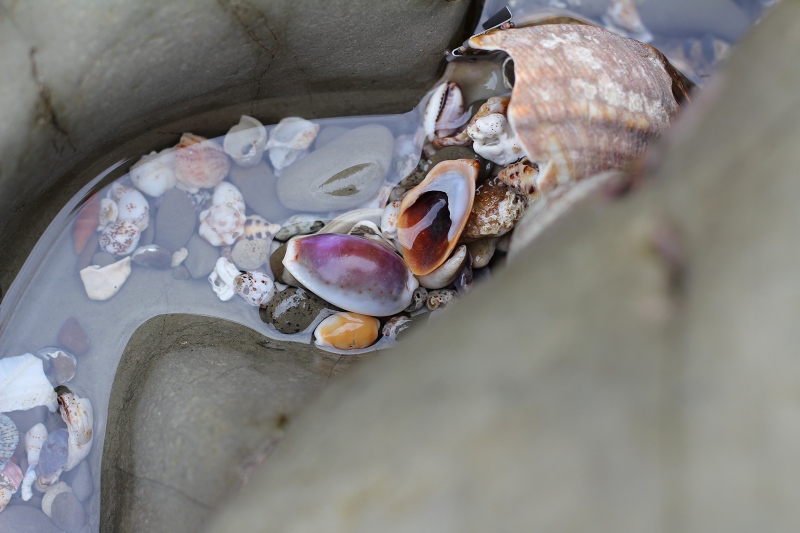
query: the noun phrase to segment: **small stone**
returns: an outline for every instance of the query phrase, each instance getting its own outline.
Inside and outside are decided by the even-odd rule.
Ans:
[[[86,461],[82,461],[81,463],[63,476],[65,481],[71,486],[73,493],[80,502],[86,501],[92,493],[93,489],[93,485],[90,467]]]
[[[151,244],[154,242],[155,232],[155,222],[154,217],[151,217],[148,227],[141,234],[139,242],[139,246],[146,246]]]
[[[283,277],[284,267],[282,262],[285,256],[287,248],[287,244],[283,243],[272,253],[269,259],[271,271],[275,280],[282,280]]]
[[[136,263],[145,266],[158,269],[165,269],[171,267],[172,259],[172,253],[159,245],[152,244],[147,246],[140,246],[132,255],[132,260]]]
[[[193,202],[186,192],[176,188],[168,191],[164,195],[156,217],[154,243],[164,248],[172,253],[185,246],[194,233],[197,219]]]
[[[72,491],[68,491],[57,495],[52,503],[51,510],[51,519],[54,524],[68,533],[79,533],[86,523],[86,516],[80,501]]]
[[[117,261],[114,255],[103,251],[93,254],[90,265],[97,265],[103,267],[111,264]]]
[[[83,355],[88,352],[90,345],[89,340],[85,332],[76,318],[70,317],[65,321],[58,334],[57,340],[62,346],[75,355]]]
[[[293,334],[303,331],[310,326],[324,308],[331,308],[332,306],[314,294],[301,288],[292,287],[275,294],[267,305],[260,308],[260,316],[263,321],[272,325],[280,332],[286,334]]]
[[[92,264],[93,257],[99,246],[99,235],[96,233],[89,237],[86,245],[76,260],[76,267],[78,271],[82,270]]]
[[[265,239],[240,239],[233,247],[231,254],[232,262],[241,270],[250,271],[258,268],[265,263],[269,255],[270,241]]]
[[[193,278],[197,279],[206,277],[213,271],[220,254],[217,248],[212,245],[198,235],[193,235],[186,245],[188,251],[188,255],[183,264]]]
[[[282,204],[292,209],[315,212],[352,208],[372,198],[383,183],[393,156],[394,146],[394,137],[386,127],[374,124],[359,127],[335,139],[287,168],[277,181],[278,196]]]
[[[184,265],[180,265],[172,269],[172,277],[177,280],[181,280],[181,281],[190,279],[191,275],[188,270]]]
[[[51,521],[41,510],[27,505],[17,505],[7,507],[4,511],[0,513],[0,531],[4,532],[23,533],[62,533],[61,529],[55,525]]]
[[[272,223],[283,221],[295,213],[281,204],[277,195],[277,178],[266,162],[262,161],[253,167],[245,168],[237,165],[232,168],[229,175],[229,179],[240,191],[244,197],[246,205],[254,212]]]

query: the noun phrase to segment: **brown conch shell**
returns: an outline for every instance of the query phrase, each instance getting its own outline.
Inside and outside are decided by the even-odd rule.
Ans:
[[[663,132],[680,109],[679,99],[686,99],[687,90],[679,75],[659,51],[641,42],[619,37],[603,29],[591,26],[558,24],[494,31],[469,39],[470,47],[488,50],[504,50],[514,59],[516,79],[508,111],[508,118],[528,158],[539,167],[543,179],[555,178],[559,184],[581,179],[609,170],[625,169],[644,153],[647,143]]]
[[[89,239],[96,231],[98,226],[100,207],[100,201],[95,193],[79,211],[74,221],[72,234],[75,254],[80,254],[86,246]]]

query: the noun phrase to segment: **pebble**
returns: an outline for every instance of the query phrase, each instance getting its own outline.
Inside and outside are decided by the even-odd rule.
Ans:
[[[151,217],[148,226],[141,234],[139,242],[139,246],[146,246],[151,244],[154,242],[155,234],[155,222],[154,217]]]
[[[103,267],[111,264],[117,261],[114,255],[103,251],[93,254],[90,265],[97,265]]]
[[[91,265],[93,257],[99,246],[99,235],[96,233],[89,238],[86,245],[79,255],[76,261],[76,269],[79,271]]]
[[[352,208],[372,198],[383,183],[393,156],[394,137],[386,127],[374,124],[359,127],[335,139],[287,168],[277,181],[278,197],[283,205],[296,210],[317,212]]]
[[[23,533],[62,533],[62,530],[57,526],[39,509],[26,505],[15,505],[7,507],[3,512],[0,512],[0,531],[4,532]]]
[[[140,246],[131,256],[133,261],[141,265],[157,269],[164,269],[171,268],[172,258],[172,253],[159,245],[152,244],[147,246]]]
[[[317,150],[337,138],[352,130],[342,126],[332,125],[323,128],[317,136],[315,140],[314,148]]]
[[[91,472],[89,465],[86,461],[82,461],[80,464],[64,475],[64,481],[70,485],[74,494],[79,501],[86,501],[92,493],[93,487]]]
[[[236,165],[231,170],[229,176],[230,181],[238,188],[244,197],[246,205],[254,212],[272,223],[281,222],[295,213],[281,204],[277,195],[277,178],[266,162],[261,161],[254,167],[246,168]]]
[[[298,288],[291,287],[280,292],[276,293],[265,307],[260,308],[260,316],[263,321],[272,325],[281,333],[292,334],[302,331],[309,327],[323,309],[333,307],[311,292]]]
[[[85,332],[76,318],[70,317],[65,321],[58,334],[57,340],[62,346],[75,355],[84,355],[90,348],[89,340]]]
[[[172,277],[177,280],[181,280],[181,281],[190,279],[191,275],[188,270],[184,265],[180,265],[172,269]]]
[[[47,417],[48,411],[47,407],[43,405],[26,410],[18,410],[5,413],[15,424],[20,435],[21,440],[24,444],[24,434],[33,426],[39,423],[44,423]],[[24,448],[24,445],[17,447],[20,448]]]
[[[86,516],[80,501],[72,491],[68,491],[57,495],[52,503],[51,510],[51,519],[54,524],[68,533],[79,533],[86,523]]]
[[[188,255],[183,264],[193,278],[197,279],[207,277],[214,269],[216,262],[220,255],[218,249],[198,235],[193,235],[186,245]]]
[[[247,271],[256,269],[265,263],[269,255],[270,241],[266,239],[240,239],[233,247],[231,254],[232,262],[241,270]]]
[[[194,205],[190,197],[183,191],[176,188],[168,191],[163,195],[161,204],[158,210],[155,223],[155,232],[154,243],[166,249],[172,253],[185,246],[194,233],[197,219]]]

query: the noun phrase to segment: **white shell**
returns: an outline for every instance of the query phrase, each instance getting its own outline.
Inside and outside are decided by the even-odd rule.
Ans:
[[[286,241],[297,235],[304,235],[315,232],[324,226],[319,223],[324,222],[320,216],[313,214],[298,214],[290,217],[280,228],[274,235],[274,239],[280,241]],[[316,225],[317,230],[313,229]]]
[[[433,91],[426,105],[423,120],[423,127],[428,140],[433,140],[440,137],[445,137],[453,133],[468,120],[469,116],[465,116],[463,96],[459,86],[453,82],[445,82],[436,87]]]
[[[525,155],[511,127],[503,113],[489,113],[472,121],[466,130],[469,137],[473,139],[473,150],[479,155],[500,165],[508,165],[518,160]]]
[[[237,275],[234,281],[235,291],[248,303],[255,306],[266,305],[275,293],[275,287],[272,279],[261,271],[250,271]]]
[[[104,198],[100,200],[99,221],[97,231],[103,231],[108,225],[117,221],[119,210],[115,201],[108,198]]]
[[[172,256],[171,267],[174,268],[180,265],[188,256],[188,249],[184,247],[174,252]]]
[[[101,248],[105,251],[114,255],[126,255],[132,253],[136,249],[141,236],[141,230],[133,222],[121,220],[113,223],[107,226],[101,234],[99,243]]]
[[[129,256],[121,260],[101,268],[95,264],[80,271],[80,276],[88,297],[93,300],[102,301],[106,300],[114,296],[120,289],[130,274],[131,270],[130,264],[131,260]]]
[[[144,231],[149,226],[149,203],[141,193],[135,189],[118,182],[115,182],[110,188],[108,197],[116,202],[118,206],[118,221],[127,221],[136,225],[140,231]]]
[[[42,423],[38,423],[30,428],[25,435],[25,446],[27,454],[27,459],[29,464],[38,463],[41,448],[46,440],[48,435],[48,432],[46,428]]]
[[[72,492],[72,489],[63,481],[55,484],[48,488],[42,499],[42,511],[49,517],[51,517],[52,508],[52,504],[55,498],[60,494],[66,492]]]
[[[473,260],[473,268],[476,269],[486,267],[494,255],[497,248],[497,244],[500,238],[489,238],[481,239],[467,244],[468,250],[472,256]]]
[[[21,493],[21,499],[24,501],[29,501],[33,495],[32,488],[37,477],[36,468],[39,463],[30,463],[24,477],[20,487]]]
[[[53,413],[56,409],[56,394],[43,369],[42,361],[30,353],[18,356],[0,359],[0,412],[5,412],[30,409],[44,404]]]
[[[68,438],[68,456],[64,470],[69,471],[80,463],[88,454],[91,449],[93,438],[93,409],[89,398],[81,398],[70,392],[60,394],[58,398],[62,420],[67,424]]]
[[[336,217],[322,228],[318,233],[334,233],[345,234],[349,232],[355,224],[364,221],[369,221],[379,225],[383,210],[379,208],[362,208],[348,211]]]
[[[309,148],[319,132],[319,125],[298,117],[288,117],[281,120],[271,132],[266,147],[269,151],[270,160],[274,168],[279,171],[294,163],[303,151]]]
[[[402,200],[398,199],[388,204],[383,211],[380,222],[380,228],[384,235],[390,238],[394,238],[397,233],[397,222]]]
[[[217,261],[214,271],[210,274],[208,279],[211,284],[214,291],[220,300],[227,301],[231,299],[235,293],[235,278],[241,273],[234,264],[224,257],[220,257]]]
[[[267,133],[263,124],[253,117],[242,115],[239,123],[231,128],[226,135],[223,142],[223,149],[237,164],[243,167],[251,167],[256,165],[261,159],[267,143]]]
[[[416,276],[421,286],[427,289],[440,289],[452,283],[458,275],[467,257],[467,249],[466,245],[460,245],[453,253],[450,258],[436,269],[428,274],[420,276]]]
[[[175,187],[177,183],[177,179],[175,171],[175,148],[171,147],[159,152],[154,151],[144,156],[135,164],[131,167],[130,172],[131,181],[136,188],[152,197],[159,197],[169,190]]]
[[[246,219],[244,198],[238,188],[227,182],[221,182],[215,187],[211,207],[200,213],[200,226],[198,232],[201,236],[214,246],[220,246],[224,244],[233,244],[244,232],[244,224]]]

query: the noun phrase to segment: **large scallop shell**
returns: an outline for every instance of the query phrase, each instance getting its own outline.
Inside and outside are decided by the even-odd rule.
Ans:
[[[475,196],[476,182],[481,165],[477,160],[467,159],[443,161],[430,170],[426,178],[403,198],[397,220],[397,238],[402,248],[404,259],[411,271],[418,276],[429,274],[445,262],[455,248],[468,219]]]
[[[0,471],[4,468],[14,453],[19,441],[19,432],[14,422],[6,415],[0,414]]]
[[[666,129],[681,107],[675,97],[686,98],[686,89],[677,73],[660,52],[641,42],[620,37],[597,27],[567,24],[535,26],[491,32],[470,38],[469,43],[474,48],[506,51],[514,59],[516,80],[508,110],[508,118],[529,159],[538,165],[545,178],[552,174],[561,184],[615,169],[624,169],[644,153],[647,143]]]

